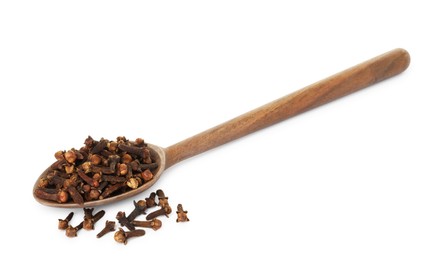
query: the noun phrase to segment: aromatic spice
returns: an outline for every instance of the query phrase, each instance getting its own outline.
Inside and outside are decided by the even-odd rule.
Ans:
[[[151,228],[155,231],[162,227],[162,223],[159,219],[155,218],[154,219],[147,221],[132,221],[131,223],[136,227],[144,227]]]
[[[69,237],[76,237],[77,235],[77,231],[83,228],[83,225],[84,221],[83,221],[75,227],[73,227],[70,225],[67,227],[66,232],[66,236]]]
[[[119,228],[119,230],[114,234],[114,238],[116,242],[127,244],[127,240],[132,237],[136,237],[145,235],[145,231],[140,229],[141,230],[134,230],[126,232],[121,228]]]
[[[166,212],[165,208],[161,208],[161,209],[154,211],[150,213],[146,216],[146,219],[149,220],[153,219],[159,216],[166,215],[164,216],[169,217],[168,213]]]
[[[155,192],[152,192],[149,197],[142,200],[133,201],[134,207],[133,211],[126,218],[126,213],[123,211],[119,211],[116,216],[116,218],[120,224],[131,231],[127,232],[121,228],[114,234],[114,238],[117,242],[126,244],[129,237],[145,236],[145,231],[140,229],[136,229],[136,227],[150,228],[156,231],[162,227],[162,222],[156,217],[164,215],[168,218],[171,211],[168,200],[163,191],[160,189]],[[74,213],[71,211],[65,219],[59,219],[58,229],[65,229],[65,233],[67,237],[77,237],[77,232],[81,229],[90,230],[94,230],[94,224],[100,220],[105,214],[104,210],[99,211],[95,214],[93,214],[95,208],[83,208],[84,213],[84,217],[81,223],[74,227],[68,224],[73,217]],[[111,221],[107,220],[104,227],[96,236],[99,238],[110,232],[115,231],[115,221]],[[188,211],[183,210],[182,204],[177,204],[177,222],[184,222],[189,221],[187,215]],[[146,217],[147,221],[134,220],[140,215],[146,214],[145,210],[149,207],[153,207],[157,206],[156,199],[158,196],[158,204],[160,208],[150,213]],[[91,192],[93,189],[90,184],[84,184],[81,189],[85,192]],[[103,144],[97,144],[101,146],[94,151],[101,151]],[[50,190],[49,194],[56,194],[58,193]],[[71,158],[75,156],[72,154],[67,157]],[[96,179],[93,175],[91,179]],[[76,158],[80,158],[75,154]]]
[[[99,212],[94,215],[93,214],[93,208],[84,208],[84,215],[83,228],[86,230],[94,230],[94,224],[100,219],[104,216],[105,212],[104,210],[99,211]]]
[[[160,206],[165,210],[166,214],[170,214],[172,211],[172,210],[168,202],[168,197],[165,196],[164,192],[160,189],[156,191],[156,193],[159,199],[159,203],[158,205]]]
[[[134,220],[137,216],[142,214],[146,214],[145,209],[146,211],[147,206],[146,205],[146,201],[144,200],[140,200],[137,202],[133,202],[135,207],[133,211],[131,212],[127,218],[130,222]]]
[[[157,205],[155,201],[156,194],[155,192],[151,192],[150,196],[147,198],[145,198],[147,208],[155,207]]]
[[[177,218],[176,222],[184,222],[189,221],[189,218],[187,216],[188,211],[184,211],[183,208],[182,204],[178,204],[177,208],[177,212],[176,212],[178,217]]]
[[[58,227],[60,230],[64,230],[68,228],[68,224],[69,222],[72,218],[74,214],[74,212],[70,212],[66,218],[64,219],[59,219]]]
[[[115,231],[115,222],[113,221],[106,221],[105,226],[97,235],[97,238],[100,238],[106,234],[110,232]]]
[[[42,199],[48,200],[55,201],[59,203],[64,203],[68,201],[69,197],[69,196],[67,192],[62,190],[58,191],[57,191],[54,189],[50,190],[52,189],[45,187],[45,189],[41,188],[35,190],[35,195],[38,197]]]
[[[59,151],[55,153],[56,162],[51,165],[44,176],[39,181],[36,189],[33,193],[39,198],[54,201],[61,203],[73,202],[82,205],[86,201],[91,201],[105,198],[121,194],[131,190],[136,189],[145,183],[153,179],[154,175],[153,171],[159,168],[154,156],[150,151],[143,139],[139,138],[132,142],[123,137],[117,137],[115,142],[102,138],[98,142],[89,136],[84,143],[85,145],[78,150],[73,148],[67,151]]]
[[[126,216],[126,213],[122,211],[119,211],[116,216],[116,218],[120,224],[121,226],[125,226],[130,230],[135,230],[135,228],[130,222]]]

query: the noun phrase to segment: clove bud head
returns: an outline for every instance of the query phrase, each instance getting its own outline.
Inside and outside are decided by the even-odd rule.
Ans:
[[[122,228],[118,228],[120,229],[114,234],[114,238],[116,242],[121,243],[127,244],[126,234],[125,233],[123,229]]]
[[[69,224],[66,230],[66,236],[69,237],[75,237],[77,236],[77,232],[78,230],[70,225]]]

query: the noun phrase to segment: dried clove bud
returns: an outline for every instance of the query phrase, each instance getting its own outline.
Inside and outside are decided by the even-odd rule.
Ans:
[[[75,168],[73,164],[69,164],[71,165],[65,165],[64,168],[66,173],[71,174],[73,173]]]
[[[112,152],[115,152],[117,148],[118,143],[113,141],[111,143],[110,141],[107,145],[108,150]]]
[[[156,194],[155,192],[151,192],[150,196],[147,198],[145,198],[147,208],[149,208],[153,207],[157,205],[155,201]]]
[[[135,220],[131,222],[135,227],[144,227],[151,228],[155,231],[162,227],[162,223],[159,219],[155,218],[152,219],[147,221],[135,221]]]
[[[77,158],[77,154],[72,150],[70,150],[64,153],[64,157],[67,162],[71,164],[75,162]]]
[[[146,202],[145,200],[140,200],[137,202],[133,201],[135,209],[134,207],[134,209],[129,215],[127,218],[129,222],[133,221],[137,216],[142,214],[146,214],[145,210],[147,209]]]
[[[146,182],[151,180],[153,177],[153,176],[152,172],[148,169],[144,171],[141,174],[142,179]]]
[[[111,155],[108,157],[109,163],[109,167],[112,172],[115,172],[116,166],[120,161],[120,157],[117,155]]]
[[[93,200],[97,200],[100,196],[101,194],[99,190],[97,189],[91,189],[88,194],[88,199],[89,201]]]
[[[38,188],[45,188],[49,185],[49,181],[45,176],[44,178],[40,178],[38,182]]]
[[[120,224],[121,226],[125,226],[130,230],[135,230],[135,228],[130,222],[127,218],[125,212],[119,211],[116,216],[116,218]]]
[[[68,224],[69,222],[72,218],[74,214],[74,212],[70,212],[66,218],[64,219],[59,219],[58,228],[58,229],[63,230],[67,229],[68,228]]]
[[[68,186],[67,189],[67,190],[69,193],[74,202],[80,205],[83,205],[84,201],[83,197],[82,196],[76,188],[72,186]]]
[[[145,231],[140,229],[141,230],[134,230],[127,232],[125,232],[122,228],[118,228],[120,229],[114,234],[114,239],[119,243],[124,243],[125,245],[127,244],[127,240],[132,237],[137,237],[145,235]]]
[[[135,155],[142,158],[148,158],[150,155],[149,149],[145,147],[136,147],[124,144],[118,144],[118,148],[127,153]]]
[[[163,191],[164,190],[159,189],[156,191],[156,195],[157,195],[159,199],[159,203],[158,205],[162,207],[164,207],[167,203],[168,205],[168,197],[166,197]]]
[[[87,148],[92,148],[97,142],[90,136],[89,136],[85,139],[84,143]]]
[[[99,153],[107,147],[107,140],[102,138],[101,139],[93,148],[92,148],[90,152],[93,154],[95,154]]]
[[[103,160],[101,156],[97,154],[93,154],[90,158],[90,163],[94,165],[99,165],[102,161]]]
[[[136,178],[130,178],[126,183],[126,185],[132,189],[134,189],[138,188],[139,184],[138,179]]]
[[[104,216],[105,212],[104,210],[99,211],[99,212],[94,215],[93,216],[93,212],[94,208],[84,208],[84,215],[83,228],[86,230],[94,230],[94,224],[100,219]]]
[[[85,171],[79,170],[78,169],[78,174],[80,178],[84,180],[85,182],[93,187],[97,187],[99,186],[99,182],[88,176],[83,172]]]
[[[178,204],[177,207],[177,212],[176,212],[178,217],[177,218],[176,222],[184,222],[189,221],[189,218],[187,216],[188,211],[184,211],[182,205],[183,204]]]
[[[115,231],[115,222],[113,221],[106,221],[105,227],[97,234],[97,238],[100,238],[106,234],[110,232]]]
[[[159,216],[166,215],[164,216],[169,217],[167,212],[166,212],[165,208],[161,208],[161,209],[154,211],[150,213],[146,216],[146,219],[149,220],[153,219]]]
[[[116,183],[116,184],[109,186],[106,188],[99,198],[99,199],[103,199],[108,197],[119,189],[119,188],[123,187],[123,183]]]
[[[62,151],[57,151],[54,155],[54,157],[57,158],[55,159],[59,161],[64,159],[64,152]]]
[[[34,192],[35,196],[41,199],[55,201],[59,203],[63,203],[67,202],[69,197],[66,191],[61,190],[57,193],[53,194],[49,193],[46,192],[41,189],[36,189]]]
[[[75,227],[73,227],[70,225],[68,226],[66,230],[66,236],[69,237],[76,237],[77,235],[77,231],[78,231],[83,228],[83,222],[82,222]]]
[[[160,189],[156,191],[156,193],[159,199],[159,203],[158,205],[165,209],[166,213],[166,214],[170,214],[172,211],[172,210],[168,202],[168,197],[165,196],[164,192]]]
[[[136,138],[135,143],[135,145],[140,147],[145,145],[144,139],[140,138]]]
[[[129,154],[124,154],[121,159],[122,163],[124,164],[131,163],[133,159],[131,155]]]
[[[90,230],[94,229],[93,218],[93,212],[94,208],[83,208],[84,212],[84,216],[83,227],[85,230]]]

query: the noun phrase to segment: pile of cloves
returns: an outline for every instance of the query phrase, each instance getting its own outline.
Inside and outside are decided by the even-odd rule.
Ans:
[[[55,153],[56,162],[51,165],[44,176],[39,179],[37,187],[34,191],[35,196],[41,199],[55,201],[59,203],[73,202],[81,205],[86,201],[94,201],[121,194],[139,187],[153,178],[155,172],[158,167],[154,155],[151,153],[143,139],[139,138],[132,142],[123,137],[117,137],[115,142],[102,138],[98,142],[88,135],[84,143],[85,145],[78,150],[73,148],[67,151],[59,151]]]
[[[134,208],[131,213],[126,216],[125,211],[119,211],[116,215],[116,219],[121,227],[115,232],[114,237],[116,242],[127,244],[128,238],[142,236],[146,234],[145,230],[136,228],[150,228],[156,231],[161,228],[163,222],[157,218],[164,215],[169,218],[169,215],[172,211],[167,198],[161,188],[155,192],[152,192],[148,197],[143,200],[134,201]],[[94,208],[84,208],[84,218],[82,222],[73,228],[69,223],[73,217],[74,213],[71,211],[65,219],[59,219],[58,228],[65,231],[67,237],[76,237],[77,233],[80,229],[89,230],[94,230],[94,224],[105,215],[104,209],[93,215]],[[99,239],[108,233],[115,231],[115,221],[106,220],[104,228],[96,235]],[[182,204],[178,204],[177,209],[177,218],[176,222],[184,222],[189,221],[187,214],[188,212],[183,210]],[[141,215],[145,215],[147,209],[156,207],[157,205],[161,208],[153,211],[146,215],[146,221],[136,220],[137,217]],[[155,201],[158,196],[158,203]],[[123,230],[124,226],[128,231]]]

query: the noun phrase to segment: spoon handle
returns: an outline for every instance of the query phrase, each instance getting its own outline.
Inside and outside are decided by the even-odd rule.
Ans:
[[[409,66],[410,60],[409,53],[403,49],[395,49],[359,64],[276,100],[219,125],[177,143],[165,149],[166,159],[166,169],[183,160],[201,153],[241,137],[279,122],[339,98],[403,72]]]

